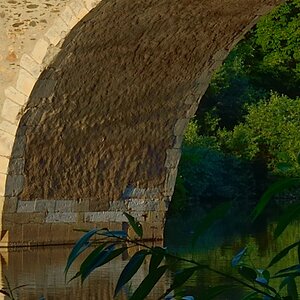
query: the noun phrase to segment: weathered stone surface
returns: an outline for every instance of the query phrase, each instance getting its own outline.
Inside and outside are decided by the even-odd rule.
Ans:
[[[0,155],[8,157],[11,156],[11,151],[12,151],[15,138],[14,136],[6,132],[0,130]]]
[[[9,99],[6,99],[4,102],[1,114],[1,117],[6,120],[12,123],[16,123],[17,121],[20,117],[19,113],[21,112],[21,106],[18,104]]]
[[[20,105],[21,106],[23,106],[27,100],[27,96],[23,94],[19,91],[15,89],[16,88],[9,86],[11,87],[6,88],[4,92],[7,98],[8,98],[14,102]]]
[[[11,10],[21,20],[13,27],[14,18],[0,18],[0,92],[0,155],[20,159],[10,162],[10,177],[0,173],[0,194],[13,196],[6,200],[20,198],[19,213],[12,213],[3,219],[8,230],[3,235],[3,239],[13,244],[34,242],[28,233],[33,223],[32,232],[40,243],[65,242],[75,238],[69,226],[85,221],[91,226],[104,223],[119,228],[121,223],[127,221],[122,214],[123,204],[140,220],[146,224],[148,237],[162,235],[163,216],[173,192],[180,146],[184,129],[188,120],[194,113],[200,99],[208,86],[213,69],[221,63],[227,52],[256,21],[258,16],[281,2],[277,0],[240,0],[237,5],[236,0],[184,0],[180,1],[164,0],[113,0],[109,1],[77,0],[49,0],[55,7],[55,11],[43,5],[29,13],[22,5],[22,0],[17,6],[11,1],[3,3],[2,8]],[[15,138],[15,128],[19,121],[17,107],[10,103],[26,107]],[[14,212],[17,202],[13,203],[8,210]],[[93,8],[91,12],[80,22],[78,21]],[[100,211],[114,208],[120,211]],[[4,170],[7,164],[6,160],[2,162]],[[74,29],[66,36],[70,28]]]
[[[67,212],[56,212],[54,213],[48,213],[45,220],[47,224],[48,223],[75,223],[77,220],[77,213]]]
[[[49,45],[50,44],[43,39],[39,39],[36,43],[33,50],[31,55],[36,62],[40,64],[44,63],[43,62],[44,57],[46,56]]]

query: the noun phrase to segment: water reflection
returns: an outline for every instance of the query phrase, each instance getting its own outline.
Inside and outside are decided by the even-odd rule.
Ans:
[[[27,284],[27,286],[16,291],[16,299],[39,299],[43,296],[47,299],[95,299],[106,300],[113,299],[113,293],[119,274],[126,264],[132,253],[119,258],[91,274],[87,281],[81,286],[80,280],[75,280],[65,285],[63,271],[71,247],[48,247],[46,248],[18,249],[8,252],[1,250],[1,263],[2,285],[4,285],[4,276],[7,276],[12,287]],[[291,225],[287,231],[274,243],[272,237],[273,225],[269,225],[266,230],[260,232],[229,235],[224,234],[224,229],[215,228],[200,240],[196,248],[192,250],[185,245],[185,241],[174,227],[172,232],[176,232],[177,242],[169,236],[169,249],[186,257],[205,263],[209,263],[212,267],[225,272],[232,272],[230,262],[235,253],[241,248],[247,245],[251,248],[254,264],[259,267],[264,267],[280,249],[300,238],[300,221]],[[206,272],[199,272],[187,283],[186,294],[193,294],[196,298],[201,300],[202,292],[207,287],[226,283],[225,279],[212,273]],[[148,265],[146,261],[133,281],[132,286],[128,285],[120,295],[118,299],[125,300],[146,275],[148,271]],[[153,292],[147,299],[153,300],[158,298],[168,287],[171,281],[171,274],[166,274],[163,280],[159,282]],[[298,262],[297,252],[295,251],[286,259],[278,263],[278,268],[293,265]],[[224,300],[228,299],[232,300],[239,299],[243,293],[240,289],[218,298]],[[78,261],[69,272],[73,275],[78,270],[80,261]],[[182,263],[171,262],[174,270],[183,267]],[[7,299],[2,296],[0,299]]]

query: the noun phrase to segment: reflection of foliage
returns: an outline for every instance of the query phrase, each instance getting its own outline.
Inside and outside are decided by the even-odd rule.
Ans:
[[[277,253],[265,268],[256,268],[249,259],[247,247],[238,252],[232,259],[232,266],[240,276],[234,276],[215,269],[208,265],[170,253],[166,248],[149,246],[141,241],[129,237],[125,231],[110,231],[106,229],[94,229],[86,232],[73,248],[69,256],[65,270],[66,276],[74,260],[94,243],[97,247],[88,255],[81,265],[80,269],[71,280],[81,276],[82,282],[96,269],[108,263],[134,245],[144,248],[135,252],[121,273],[115,291],[115,297],[133,277],[144,262],[146,257],[150,257],[149,270],[148,274],[129,298],[131,300],[143,300],[167,271],[173,271],[173,280],[170,286],[159,299],[163,299],[173,291],[174,295],[173,299],[184,299],[181,288],[195,273],[208,271],[220,275],[233,283],[208,288],[200,293],[204,300],[213,299],[232,288],[243,287],[247,289],[249,293],[242,299],[255,300],[259,299],[298,300],[298,295],[296,279],[300,274],[300,241],[293,243]],[[217,220],[225,216],[230,207],[230,203],[224,203],[214,209],[202,219],[195,231],[193,238],[194,241],[210,227]],[[276,183],[267,191],[255,210],[253,215],[257,217],[274,194],[284,188],[284,184],[280,189]],[[280,261],[291,253],[295,248],[298,252],[298,263],[281,269],[274,272],[274,267]],[[143,231],[140,223],[130,215],[125,214],[136,235],[142,238]],[[174,272],[174,262],[181,262],[185,264],[183,268]],[[276,278],[281,280],[279,288],[275,285]],[[287,218],[284,227],[279,236],[291,220]],[[300,179],[297,177],[297,185],[300,185]],[[278,223],[277,228],[283,225]],[[300,210],[300,204],[296,209]],[[96,235],[100,239],[95,239]]]
[[[255,187],[251,164],[244,162],[233,157],[210,149],[197,147],[190,147],[186,146],[183,148],[183,152],[179,168],[179,174],[181,175],[189,198],[195,200],[191,202],[195,205],[197,201],[204,203],[210,203],[214,202],[218,203],[236,198],[245,203],[253,196]]]

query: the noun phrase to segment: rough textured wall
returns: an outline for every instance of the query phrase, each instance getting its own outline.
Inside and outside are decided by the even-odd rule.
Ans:
[[[219,66],[235,43],[254,25],[258,18],[283,1],[279,0],[155,0],[68,0],[65,6],[55,0],[45,1],[49,4],[57,3],[54,10],[44,3],[16,2],[12,0],[1,6],[6,11],[14,7],[14,13],[19,13],[16,4],[22,3],[27,14],[18,16],[15,24],[8,20],[9,14],[0,15],[9,30],[20,30],[14,45],[19,45],[11,56],[2,55],[0,89],[0,200],[3,205],[1,243],[16,244],[41,244],[71,242],[77,237],[72,230],[77,223],[80,227],[104,224],[120,230],[120,224],[126,220],[122,214],[124,210],[130,211],[148,226],[148,237],[161,236],[166,205],[172,194],[175,182],[183,132],[189,119],[195,112],[199,102],[208,85],[213,70]],[[1,36],[5,41],[2,50],[9,51],[8,42],[0,29]],[[35,21],[23,16],[39,14]],[[47,23],[42,22],[44,13]]]
[[[47,95],[41,95],[44,88],[37,86],[33,92],[20,126],[26,126],[25,186],[21,195],[21,199],[96,199],[102,209],[108,208],[109,201],[119,200],[126,188],[131,185],[142,188],[158,188],[163,195],[167,169],[165,164],[167,149],[172,149],[176,141],[174,130],[176,122],[190,118],[188,111],[198,100],[206,89],[210,73],[216,60],[222,60],[236,39],[259,12],[261,8],[279,2],[260,0],[245,1],[227,0],[186,0],[176,1],[147,0],[141,1],[123,0],[115,1],[102,1],[73,31],[67,38],[55,60],[41,77],[53,80],[53,85]],[[217,52],[221,57],[214,57]]]

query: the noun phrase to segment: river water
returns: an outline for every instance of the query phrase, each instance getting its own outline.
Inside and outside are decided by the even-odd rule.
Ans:
[[[81,285],[80,280],[75,280],[66,285],[63,272],[71,248],[66,246],[61,247],[53,247],[25,249],[19,249],[8,252],[1,250],[1,265],[2,285],[6,285],[4,276],[6,276],[12,288],[21,285],[27,285],[15,291],[16,299],[54,299],[93,299],[106,300],[113,299],[114,287],[121,271],[128,261],[132,253],[127,254],[97,270]],[[284,234],[274,242],[272,234],[275,225],[269,225],[259,230],[247,230],[243,232],[234,232],[231,226],[227,231],[224,224],[219,224],[200,239],[194,249],[187,246],[188,235],[185,227],[181,225],[180,220],[170,220],[168,226],[173,228],[172,232],[167,235],[166,242],[170,251],[204,263],[208,263],[216,269],[234,274],[230,264],[232,258],[239,250],[247,245],[252,253],[252,262],[259,268],[265,267],[274,255],[281,249],[300,238],[300,222],[293,223]],[[196,298],[201,300],[201,291],[209,286],[227,283],[225,279],[214,274],[201,272],[192,277],[187,284],[186,293],[193,294]],[[125,288],[117,299],[126,299],[147,273],[148,269],[147,261],[134,278],[133,282]],[[157,285],[153,292],[147,299],[156,299],[167,289],[171,282],[172,274],[167,273]],[[297,253],[292,253],[286,260],[279,263],[278,268],[299,263]],[[243,292],[235,290],[232,294],[222,296],[218,299],[238,300]],[[79,267],[79,260],[70,270],[70,274],[75,274]],[[174,264],[174,270],[183,266]],[[179,224],[176,229],[175,223]],[[8,299],[3,297],[1,299]]]

